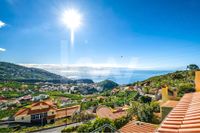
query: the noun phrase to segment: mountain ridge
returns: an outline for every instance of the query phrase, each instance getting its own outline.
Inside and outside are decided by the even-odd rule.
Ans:
[[[12,63],[6,62],[0,62],[0,81],[13,81],[30,82],[45,82],[62,83],[81,83],[79,82],[86,83],[92,83],[94,82],[90,79],[80,79],[74,80],[67,78],[63,76],[58,75],[40,68],[27,67],[20,65]]]

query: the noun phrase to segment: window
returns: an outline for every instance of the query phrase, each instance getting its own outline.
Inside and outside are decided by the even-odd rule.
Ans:
[[[46,118],[47,116],[47,112],[44,113],[31,115],[31,118],[32,120]]]
[[[44,113],[44,117],[47,117],[47,113],[48,112]]]
[[[31,119],[35,120],[33,119],[35,119],[35,115],[31,115]]]
[[[40,115],[38,114],[36,114],[35,117],[35,119],[40,119]]]

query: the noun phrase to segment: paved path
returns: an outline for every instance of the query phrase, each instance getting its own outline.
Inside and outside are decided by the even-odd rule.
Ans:
[[[61,133],[62,130],[66,127],[66,125],[64,126],[62,126],[54,128],[49,129],[36,132],[33,133]],[[68,125],[67,126],[78,126],[79,125],[83,123],[81,121],[80,123],[76,123]]]

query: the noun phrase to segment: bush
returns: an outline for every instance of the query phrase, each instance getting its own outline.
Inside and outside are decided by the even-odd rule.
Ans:
[[[61,132],[70,133],[76,131],[78,127],[76,126],[72,126],[64,128]]]
[[[152,97],[145,96],[141,96],[139,99],[140,102],[143,103],[150,103],[152,99],[150,98]]]
[[[10,133],[14,131],[10,128],[0,128],[0,133]]]
[[[151,104],[150,104],[153,109],[154,112],[159,113],[160,111],[160,106],[158,102],[151,102]]]
[[[152,122],[152,119],[154,115],[153,112],[153,108],[148,104],[144,104],[138,108],[138,118],[140,121],[147,122]]]
[[[114,121],[115,126],[118,130],[119,129],[128,123],[131,119],[132,118],[128,116],[124,116],[115,120]]]
[[[178,92],[178,96],[182,97],[185,93],[195,92],[195,90],[193,84],[182,84],[179,88]]]
[[[92,124],[91,122],[89,123],[83,124],[78,127],[77,130],[78,133],[89,132],[91,132],[98,128],[104,126],[102,125],[108,124],[112,126],[114,129],[115,127],[115,125],[113,121],[107,118],[97,118]],[[101,132],[111,132],[111,130],[107,128],[105,128],[101,130],[103,131]]]
[[[82,132],[88,133],[86,132],[91,132],[92,126],[93,125],[87,124],[83,124],[81,125],[77,128],[77,132],[80,133],[84,133]]]

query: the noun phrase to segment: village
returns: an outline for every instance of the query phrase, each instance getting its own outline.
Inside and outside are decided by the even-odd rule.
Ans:
[[[143,126],[148,128],[150,132],[158,131],[161,132],[167,130],[172,126],[170,122],[163,124],[169,116],[173,111],[186,96],[192,98],[194,93],[195,97],[199,94],[198,92],[200,84],[199,80],[200,78],[200,71],[192,70],[188,70],[184,71],[178,71],[164,75],[152,77],[146,80],[126,85],[119,85],[109,80],[96,83],[86,83],[66,84],[45,82],[27,83],[12,81],[5,81],[0,84],[1,91],[0,104],[0,131],[15,132],[27,132],[48,131],[52,129],[58,132],[99,132],[103,131],[112,132],[129,132],[134,131],[145,132]],[[180,109],[183,114],[188,108],[184,108],[185,109]],[[174,115],[172,121],[177,120]],[[160,80],[162,80],[162,84],[160,84]]]

